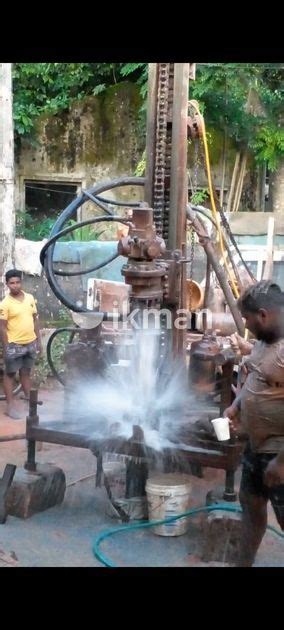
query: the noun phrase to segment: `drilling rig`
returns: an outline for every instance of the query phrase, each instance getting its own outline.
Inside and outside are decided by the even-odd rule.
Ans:
[[[121,271],[127,290],[129,312],[136,310],[139,318],[145,309],[171,310],[173,325],[167,332],[161,323],[160,338],[173,357],[181,359],[188,374],[189,385],[198,396],[203,392],[211,396],[211,417],[218,415],[231,403],[233,368],[239,359],[206,324],[204,337],[193,342],[189,354],[187,330],[174,325],[181,310],[191,311],[191,299],[186,299],[188,287],[191,298],[192,285],[188,285],[187,269],[194,255],[194,240],[198,240],[204,250],[209,271],[213,270],[222,290],[236,330],[244,335],[243,323],[236,306],[237,291],[241,289],[240,279],[228,244],[236,246],[221,208],[216,213],[215,200],[213,220],[223,251],[223,265],[201,217],[202,208],[188,203],[188,177],[187,156],[189,139],[205,139],[203,118],[194,103],[189,104],[190,63],[158,63],[149,65],[145,177],[125,177],[102,183],[80,193],[59,216],[41,253],[41,262],[51,289],[60,302],[72,311],[75,326],[57,331],[50,338],[47,350],[54,373],[61,379],[53,366],[51,348],[54,338],[64,330],[70,333],[70,341],[66,354],[67,369],[66,390],[72,390],[77,374],[104,373],[106,364],[115,357],[117,347],[126,335],[131,336],[131,325],[127,330],[113,329],[114,315],[111,311],[89,308],[81,301],[74,301],[68,296],[60,283],[59,277],[94,273],[120,255],[126,259]],[[28,452],[25,468],[30,471],[36,470],[35,450],[36,442],[48,442],[92,449],[97,458],[97,485],[101,480],[103,453],[111,451],[128,457],[127,482],[128,496],[143,493],[152,452],[144,442],[142,429],[133,422],[133,437],[128,441],[115,434],[96,440],[71,421],[63,424],[55,419],[53,423],[41,425],[37,411],[37,391],[32,391],[30,401],[30,408],[26,429]],[[102,263],[94,263],[90,268],[76,272],[61,271],[55,268],[53,258],[56,241],[65,235],[82,226],[101,222],[118,222],[127,227],[128,233],[118,241],[116,253]],[[224,444],[191,425],[183,429],[182,441],[188,446],[182,453],[178,448],[168,448],[164,454],[165,470],[170,471],[173,462],[178,459],[180,470],[197,467],[199,471],[205,466],[223,469],[225,473],[224,500],[235,501],[234,474],[240,462],[242,446],[233,438]],[[109,200],[104,196],[108,191],[123,186],[139,186],[143,191],[143,201],[130,203]],[[77,219],[78,212],[85,203],[92,203],[101,209],[102,214],[70,226],[70,219]],[[216,392],[216,373],[221,373],[220,400],[212,410],[213,396]],[[127,207],[126,215],[114,214],[112,209],[114,205]],[[188,236],[191,232],[191,255],[188,259]]]

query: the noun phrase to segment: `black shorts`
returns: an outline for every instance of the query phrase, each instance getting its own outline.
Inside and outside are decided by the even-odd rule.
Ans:
[[[246,494],[262,497],[267,500],[270,500],[278,522],[282,529],[284,530],[284,484],[272,487],[266,486],[264,482],[264,472],[269,462],[276,457],[277,453],[256,453],[251,450],[250,446],[247,446],[244,452],[242,461],[243,465],[241,481],[240,487],[240,491]]]
[[[15,374],[19,370],[23,368],[27,369],[31,369],[35,363],[36,355],[36,341],[27,344],[23,344],[9,343],[7,347],[4,360],[5,364],[5,374]]]

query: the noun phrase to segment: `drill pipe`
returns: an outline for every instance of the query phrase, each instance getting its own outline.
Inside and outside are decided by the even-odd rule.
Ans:
[[[202,220],[196,216],[196,214],[189,203],[187,206],[186,212],[188,220],[190,221],[198,236],[200,243],[204,249],[219,282],[235,322],[238,332],[242,336],[244,336],[245,328],[241,315],[237,307],[236,301],[234,297],[224,271],[219,263],[217,259],[215,250]]]

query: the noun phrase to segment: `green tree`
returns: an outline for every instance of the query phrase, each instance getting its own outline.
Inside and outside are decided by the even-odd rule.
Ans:
[[[226,162],[226,146],[228,137],[236,147],[235,165],[232,177],[230,190],[227,201],[227,210],[238,210],[242,193],[247,161],[252,157],[255,161],[255,165],[265,165],[270,170],[270,180],[272,196],[272,207],[274,211],[280,211],[284,209],[283,203],[284,181],[284,128],[283,121],[284,73],[284,64],[197,64],[197,72],[196,81],[190,85],[191,98],[197,99],[204,111],[206,124],[217,130],[222,131],[224,135],[223,158],[223,166]],[[251,207],[258,207],[264,202],[263,197],[256,199],[256,188],[254,183],[250,191],[250,201]],[[251,174],[256,173],[256,168],[249,167]],[[223,188],[221,188],[221,198],[223,202]],[[265,171],[262,170],[262,178]]]
[[[267,161],[270,170],[276,169],[277,162],[283,155],[284,132],[278,119],[283,109],[284,87],[284,64],[208,64],[197,64],[197,72],[196,81],[190,83],[190,97],[198,100],[203,108],[207,124],[221,130],[226,128],[229,137],[233,139],[237,146],[247,145],[254,153],[259,161]],[[74,100],[80,100],[85,96],[98,94],[108,86],[126,79],[138,83],[144,100],[143,114],[145,119],[145,103],[147,92],[147,83],[148,63],[16,63],[13,68],[14,116],[16,135],[31,134],[37,117],[44,113],[54,114],[69,107]],[[247,106],[249,93],[257,105],[254,109]]]
[[[147,64],[97,63],[16,63],[13,67],[13,93],[14,121],[16,136],[29,135],[33,134],[35,122],[41,114],[55,114],[60,111],[68,109],[72,102],[91,95],[97,95],[109,86],[122,81],[129,75],[132,80],[140,85],[142,95],[145,96],[145,85],[147,78]]]
[[[192,98],[197,99],[202,105],[207,124],[219,130],[226,130],[230,138],[234,140],[236,148],[247,147],[251,150],[259,162],[266,162],[270,170],[275,170],[277,165],[284,155],[284,132],[280,125],[279,118],[283,109],[284,87],[284,64],[224,64],[197,64],[197,72],[196,81],[191,83],[190,89]]]
[[[196,80],[190,83],[190,98],[198,99],[205,116],[206,124],[214,129],[223,131],[225,136],[233,141],[237,152],[243,152],[244,164],[248,153],[254,156],[257,163],[265,163],[269,169],[277,174],[284,166],[284,136],[283,113],[284,83],[284,64],[251,64],[227,63],[197,64]],[[16,142],[22,135],[29,135],[32,139],[37,118],[42,114],[53,114],[69,108],[73,101],[82,99],[86,96],[99,94],[109,86],[127,79],[139,85],[143,101],[140,113],[139,130],[141,135],[145,136],[148,63],[15,63],[13,69],[13,76],[15,136]],[[275,187],[282,190],[281,183]]]

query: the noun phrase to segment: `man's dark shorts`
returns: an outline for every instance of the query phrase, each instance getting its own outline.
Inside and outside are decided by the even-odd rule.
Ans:
[[[256,453],[251,450],[250,446],[247,446],[244,452],[242,461],[243,465],[240,491],[246,494],[262,497],[271,501],[277,520],[282,529],[284,530],[284,484],[273,487],[267,487],[264,483],[264,473],[267,466],[270,461],[275,458],[277,454],[269,453]]]
[[[5,370],[6,374],[14,374],[19,370],[23,368],[27,369],[31,369],[35,363],[37,346],[35,341],[27,344],[23,344],[9,343],[6,349],[4,361],[5,361]]]

